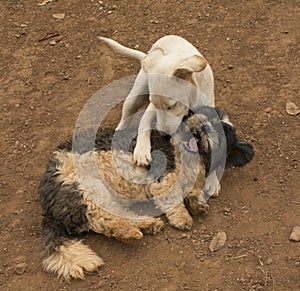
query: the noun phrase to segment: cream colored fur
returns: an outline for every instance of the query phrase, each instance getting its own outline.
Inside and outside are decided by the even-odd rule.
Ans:
[[[84,245],[81,241],[75,240],[70,240],[65,243],[59,247],[59,250],[43,260],[42,264],[45,271],[55,273],[60,277],[68,281],[72,278],[77,278],[84,279],[84,271],[92,272],[97,270],[100,266],[104,264],[103,260],[92,251],[88,246]]]
[[[150,102],[140,122],[139,130],[139,134],[134,152],[134,160],[137,165],[143,166],[148,165],[151,161],[151,149],[150,136],[151,126],[155,117],[157,120],[157,128],[171,135],[176,130],[184,115],[186,115],[188,110],[201,106],[214,106],[214,82],[212,70],[207,62],[196,48],[186,40],[178,36],[170,35],[161,38],[153,44],[148,54],[122,46],[114,40],[102,37],[98,38],[109,45],[117,52],[137,59],[141,61],[141,68],[138,74],[134,86],[123,104],[122,117],[117,129],[121,130],[126,128],[126,120],[138,110],[141,105]]]

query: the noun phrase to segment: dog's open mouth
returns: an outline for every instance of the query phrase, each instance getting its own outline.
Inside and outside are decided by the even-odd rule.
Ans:
[[[195,137],[190,138],[188,141],[183,141],[182,143],[185,149],[190,152],[194,153],[198,153],[198,149],[197,140],[196,141]]]

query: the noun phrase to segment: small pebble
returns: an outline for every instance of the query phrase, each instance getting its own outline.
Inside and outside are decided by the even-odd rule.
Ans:
[[[27,264],[25,263],[19,263],[15,268],[15,272],[17,275],[21,275],[25,273],[27,268]]]
[[[18,189],[20,190],[17,190],[16,194],[18,195],[16,196],[20,196],[24,194],[24,191],[22,189]]]
[[[270,113],[272,109],[273,108],[267,107],[265,110],[266,113]]]
[[[227,236],[225,232],[223,231],[219,232],[214,236],[209,246],[209,250],[212,252],[218,251],[219,250],[224,246],[227,239]]]
[[[65,80],[70,80],[72,78],[68,75],[66,75],[62,78]]]
[[[294,227],[289,239],[292,241],[294,241],[299,242],[300,240],[300,226],[296,226]]]
[[[65,14],[63,13],[58,13],[51,15],[56,19],[60,20],[65,18]]]
[[[182,233],[181,238],[188,238],[189,240],[190,236],[189,234],[183,234]]]
[[[269,265],[273,263],[273,259],[271,258],[267,258],[265,262],[267,266],[268,265]]]

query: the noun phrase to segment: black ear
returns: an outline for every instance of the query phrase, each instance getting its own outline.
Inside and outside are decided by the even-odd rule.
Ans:
[[[228,169],[234,167],[241,167],[245,165],[251,161],[254,156],[254,151],[253,146],[249,143],[238,140],[235,129],[233,126],[225,122],[222,122],[223,129],[226,137],[227,149],[226,169]]]
[[[226,169],[234,167],[242,167],[251,161],[254,156],[254,151],[253,146],[249,143],[241,141],[237,141],[227,153],[226,165]]]

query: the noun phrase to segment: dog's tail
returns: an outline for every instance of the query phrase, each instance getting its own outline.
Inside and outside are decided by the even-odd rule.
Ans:
[[[98,39],[103,41],[107,44],[116,52],[124,55],[127,56],[140,60],[144,59],[146,56],[146,54],[140,51],[133,49],[128,48],[111,39],[99,36]]]
[[[56,154],[61,154],[60,159],[56,156],[49,159],[46,171],[41,180],[38,190],[40,199],[44,212],[43,222],[44,238],[44,246],[42,254],[42,265],[45,271],[55,273],[60,277],[68,281],[72,278],[84,278],[84,271],[95,271],[99,266],[103,265],[102,259],[98,256],[87,246],[80,241],[76,240],[70,240],[67,236],[81,232],[80,228],[84,228],[87,222],[85,206],[82,202],[82,195],[73,185],[64,184],[58,179],[59,173],[58,167],[62,162],[67,152],[63,151],[57,151]]]
[[[49,217],[44,217],[43,223],[44,225],[44,232],[45,238],[44,245],[44,249],[41,255],[42,257],[42,266],[45,271],[54,273],[64,280],[68,281],[72,278],[84,279],[84,271],[91,272],[96,271],[100,266],[104,264],[102,259],[98,256],[87,246],[80,240],[73,239],[73,240],[68,239],[66,234],[59,225],[55,225],[55,221]]]

